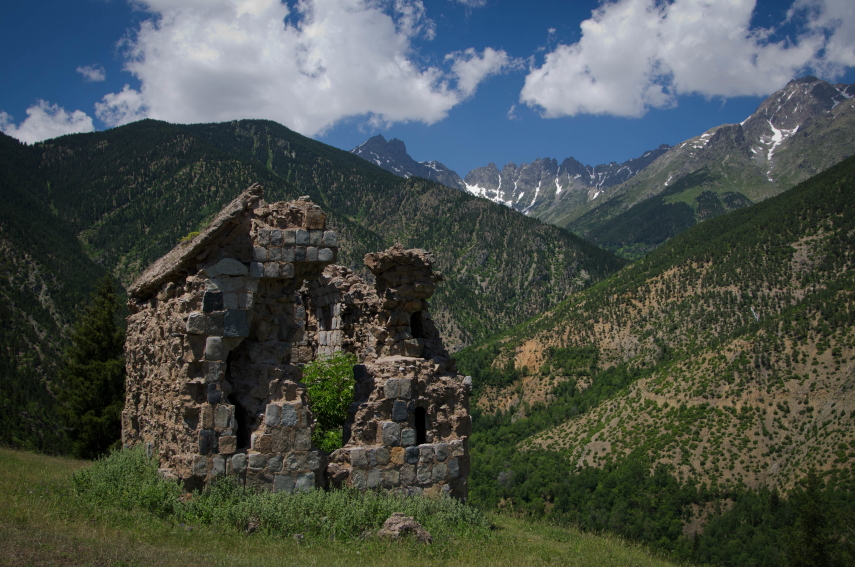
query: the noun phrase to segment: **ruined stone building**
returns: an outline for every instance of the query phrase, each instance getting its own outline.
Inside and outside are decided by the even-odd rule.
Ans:
[[[236,475],[244,485],[289,492],[317,487],[351,486],[362,489],[395,489],[467,497],[470,380],[458,375],[430,318],[428,300],[443,277],[432,269],[432,256],[423,250],[405,250],[399,246],[364,257],[377,282],[371,286],[347,268],[334,265],[338,251],[337,233],[326,228],[325,214],[305,197],[293,202],[264,203],[261,186],[253,185],[227,206],[202,233],[157,260],[129,289],[129,311],[126,352],[128,378],[121,430],[125,446],[141,443],[159,457],[163,473],[180,479],[188,489],[200,487],[221,475]],[[345,426],[344,447],[328,455],[311,444],[313,417],[302,380],[301,365],[340,350],[357,355],[355,394]]]

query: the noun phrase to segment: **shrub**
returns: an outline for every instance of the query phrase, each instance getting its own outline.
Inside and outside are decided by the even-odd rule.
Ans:
[[[342,447],[342,429],[347,416],[348,405],[353,401],[354,383],[353,367],[357,361],[355,355],[339,352],[329,357],[320,358],[306,365],[303,369],[303,379],[307,386],[307,392],[316,424],[312,439],[315,445],[328,453]]]

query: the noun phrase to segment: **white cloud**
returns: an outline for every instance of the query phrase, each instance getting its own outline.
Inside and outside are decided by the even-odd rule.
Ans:
[[[15,126],[12,116],[5,112],[0,112],[0,130],[9,135],[29,144],[67,134],[90,132],[94,131],[92,118],[80,110],[69,113],[64,109],[56,104],[52,105],[43,100],[38,100],[36,104],[26,110],[28,117],[19,125]]]
[[[470,8],[479,8],[485,6],[488,0],[455,0],[458,2]]]
[[[106,73],[102,65],[89,65],[87,66],[80,66],[76,68],[76,72],[80,73],[86,81],[93,82],[102,82],[106,80]]]
[[[457,79],[458,89],[464,97],[471,96],[482,81],[490,75],[494,75],[508,68],[519,67],[521,62],[509,58],[506,52],[490,48],[486,48],[480,57],[473,47],[461,52],[456,52],[446,55],[446,60],[453,60],[452,73]]]
[[[118,126],[139,120],[146,117],[147,111],[144,102],[140,93],[126,85],[120,93],[111,93],[104,96],[101,102],[95,103],[96,117],[105,123],[111,126]]]
[[[154,13],[126,43],[126,67],[141,83],[139,90],[129,89],[107,95],[97,107],[97,116],[112,126],[145,116],[175,122],[201,122],[251,118],[269,118],[307,135],[315,135],[347,117],[363,116],[376,125],[410,121],[433,123],[444,118],[450,109],[472,94],[478,82],[496,71],[504,52],[488,51],[454,60],[451,72],[422,62],[412,43],[417,39],[431,40],[435,34],[435,24],[427,17],[421,0],[300,0],[292,13],[287,4],[276,0],[135,0],[138,5]]]
[[[790,18],[808,17],[806,31],[792,41],[769,41],[772,30],[749,27],[755,3],[751,0],[676,0],[669,2],[654,0],[620,0],[601,5],[581,24],[582,38],[574,45],[559,45],[547,55],[543,66],[530,69],[519,99],[531,107],[541,107],[546,118],[580,114],[608,114],[631,117],[643,116],[648,109],[673,106],[678,95],[694,93],[710,96],[766,95],[809,68],[834,76],[855,61],[853,3],[849,0],[798,0]]]

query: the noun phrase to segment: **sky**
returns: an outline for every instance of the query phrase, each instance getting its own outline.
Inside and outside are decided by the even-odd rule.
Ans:
[[[437,160],[464,177],[471,169],[489,164],[526,163],[542,157],[575,158],[588,165],[628,160],[664,143],[674,145],[719,124],[741,122],[768,96],[792,79],[811,74],[832,82],[855,83],[855,2],[847,0],[622,0],[611,1],[499,0],[32,0],[4,3],[0,17],[0,130],[30,144],[64,134],[108,129],[148,117],[176,123],[218,122],[248,118],[270,119],[332,146],[349,150],[374,135],[402,139],[416,161]]]

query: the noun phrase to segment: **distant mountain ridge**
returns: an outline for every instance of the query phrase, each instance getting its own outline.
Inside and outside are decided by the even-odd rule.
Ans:
[[[466,186],[458,174],[437,161],[417,162],[408,154],[404,142],[396,138],[388,141],[381,135],[375,135],[365,142],[354,148],[350,152],[400,177],[420,177],[432,180],[454,189],[465,190]]]
[[[494,162],[470,171],[464,179],[468,192],[535,217],[553,208],[560,202],[583,203],[595,199],[607,189],[625,182],[644,169],[670,148],[666,143],[657,148],[620,164],[613,162],[596,166],[584,165],[573,157],[567,158],[559,164],[554,158],[539,158],[530,164],[524,163],[519,166],[512,162],[507,163],[500,172]]]

